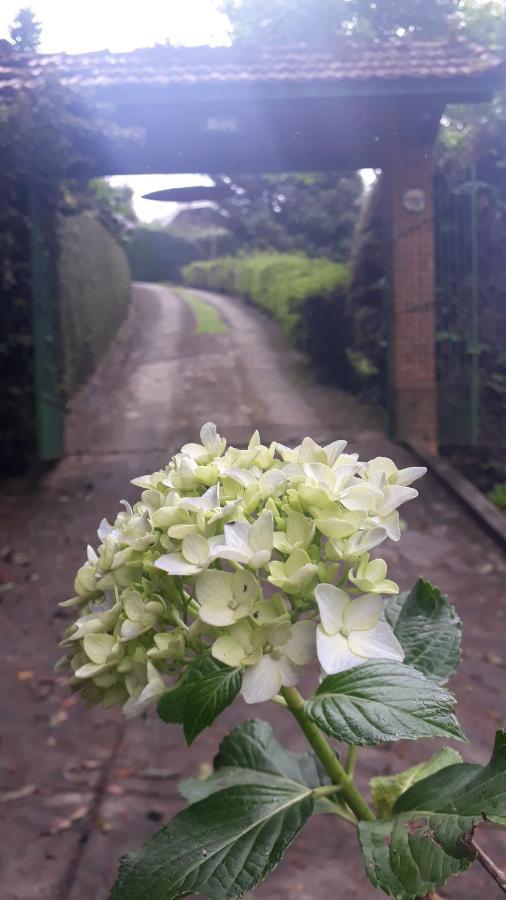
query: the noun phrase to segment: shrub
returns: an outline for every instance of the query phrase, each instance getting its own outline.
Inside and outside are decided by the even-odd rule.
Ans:
[[[151,226],[141,226],[135,228],[131,231],[126,249],[134,280],[153,282],[168,281],[180,281],[180,268],[195,258],[196,250],[191,243],[182,238],[169,234],[165,229]]]
[[[128,311],[131,291],[129,266],[124,252],[113,238],[93,216],[84,213],[74,217],[65,217],[60,220],[59,233],[59,270],[58,275],[62,322],[64,392],[69,396],[89,376],[104,353],[110,341],[125,318]]]
[[[342,384],[350,380],[350,368],[346,353],[347,337],[346,306],[346,293],[348,281],[348,270],[346,265],[323,258],[310,258],[302,254],[284,254],[266,253],[243,257],[224,257],[204,262],[195,262],[182,269],[185,283],[198,287],[238,295],[262,309],[278,322],[289,339],[311,357],[320,374],[338,379]]]

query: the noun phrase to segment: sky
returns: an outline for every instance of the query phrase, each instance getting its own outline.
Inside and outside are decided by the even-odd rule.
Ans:
[[[126,0],[1,0],[0,13],[0,38],[9,39],[9,26],[21,7],[29,5],[42,25],[40,52],[58,52],[77,53],[107,49],[114,51],[125,51],[162,43],[168,38],[171,42],[185,45],[218,44],[228,43],[228,19],[217,11],[213,0],[144,0],[140,3],[130,3]],[[173,175],[119,176],[109,179],[114,184],[129,184],[134,190],[134,204],[138,217],[145,221],[170,218],[178,207],[174,204],[142,200],[142,194],[172,186],[181,186],[191,183],[210,183],[208,178]]]

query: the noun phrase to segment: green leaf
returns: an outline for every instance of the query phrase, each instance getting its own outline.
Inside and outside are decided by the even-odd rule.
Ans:
[[[387,741],[404,739],[409,740],[433,737],[452,737],[458,740],[466,740],[452,711],[455,702],[454,697],[448,691],[427,678],[417,670],[400,663],[378,661],[368,662],[341,673],[326,677],[313,697],[306,701],[305,714],[327,734],[341,741],[356,745],[371,745]]]
[[[177,816],[139,850],[122,858],[118,877],[109,900],[173,900],[191,894],[198,894],[213,900],[233,900],[253,889],[279,862],[284,852],[300,832],[313,810],[313,799],[309,788],[289,782],[281,784],[278,776],[265,776],[264,784],[231,787],[216,793],[189,807]],[[271,783],[270,778],[276,778],[276,784]]]
[[[225,708],[231,704],[239,692],[242,684],[242,669],[238,668],[233,669],[226,666],[221,666],[218,670],[203,676],[188,693],[184,704],[183,721],[184,734],[189,745],[207,727],[212,723]]]
[[[242,784],[265,784],[267,775],[272,777],[271,783],[276,783],[276,779],[285,784],[290,783],[312,789],[329,783],[329,779],[312,752],[297,753],[285,750],[276,739],[269,724],[259,720],[250,720],[234,730],[223,739],[219,752],[214,761],[214,773],[206,779],[187,779],[180,784],[180,790],[184,797],[191,802],[195,802],[227,787]]]
[[[384,617],[393,630],[405,653],[405,663],[418,669],[428,677],[439,683],[444,683],[455,672],[460,660],[461,636],[462,624],[453,606],[449,603],[448,598],[428,582],[420,578],[412,590],[406,594],[401,594],[388,600],[384,609]]]
[[[160,718],[169,723],[182,723],[187,743],[190,744],[205,728],[209,726],[224,709],[233,702],[240,689],[242,681],[242,670],[237,668],[233,669],[209,657],[203,657],[191,665],[183,677],[174,688],[163,695],[160,699],[157,707]]]
[[[394,806],[394,817],[389,820],[359,823],[359,836],[368,875],[373,885],[400,900],[407,900],[433,892],[446,883],[449,877],[465,870],[473,861],[474,855],[462,840],[480,821],[487,820],[506,825],[506,732],[498,732],[491,760],[487,766],[462,763],[449,766],[415,784],[399,797]]]
[[[454,749],[446,747],[436,753],[427,761],[396,774],[388,776],[378,776],[371,779],[370,783],[371,795],[379,818],[388,818],[391,814],[394,803],[400,795],[415,783],[444,768],[462,761],[460,754]]]

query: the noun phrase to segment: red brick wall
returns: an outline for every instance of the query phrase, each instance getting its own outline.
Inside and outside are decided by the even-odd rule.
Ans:
[[[387,215],[389,230],[389,242],[391,297],[391,387],[394,403],[394,428],[397,438],[421,440],[436,450],[437,436],[437,424],[435,370],[435,314],[433,207],[432,168],[429,148],[399,145],[393,147],[385,170]],[[403,207],[403,197],[409,189],[421,189],[425,195],[425,208],[420,212],[409,212]]]

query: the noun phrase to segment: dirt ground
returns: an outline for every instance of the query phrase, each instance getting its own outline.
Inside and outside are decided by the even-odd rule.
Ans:
[[[213,420],[232,443],[243,443],[258,426],[265,441],[275,438],[289,444],[310,433],[317,441],[343,437],[364,456],[391,455],[400,466],[414,463],[409,453],[386,438],[382,413],[335,389],[316,385],[270,321],[237,301],[207,294],[229,327],[227,334],[196,334],[193,315],[186,303],[169,288],[135,285],[131,315],[94,378],[76,398],[68,417],[68,456],[39,480],[3,483],[0,524],[1,739],[0,744],[1,900],[106,900],[120,854],[136,846],[184,805],[176,789],[180,779],[197,773],[200,763],[211,761],[221,737],[231,726],[255,715],[271,720],[281,741],[299,750],[304,744],[288,714],[276,707],[251,708],[239,701],[188,750],[178,729],[158,722],[154,717],[125,725],[117,711],[85,711],[52,670],[59,653],[57,643],[68,616],[56,604],[71,595],[73,577],[102,515],[113,516],[121,498],[135,499],[131,478],[157,468],[184,442],[196,438],[202,422]],[[420,484],[421,497],[402,511],[408,527],[400,544],[387,547],[390,572],[404,590],[422,573],[450,595],[464,621],[464,659],[452,686],[459,699],[458,716],[471,744],[460,748],[466,759],[485,763],[504,709],[505,654],[504,637],[506,563],[502,552],[441,483],[429,474]],[[353,831],[346,824],[314,817],[272,876],[254,892],[255,898],[300,898],[304,900],[370,900],[382,896],[365,879]],[[399,770],[424,758],[436,743],[404,743],[360,751],[360,768],[363,787],[371,775]],[[502,896],[477,865],[440,892],[444,897],[489,900]],[[491,829],[480,840],[498,862],[506,863],[506,844],[497,830]]]

